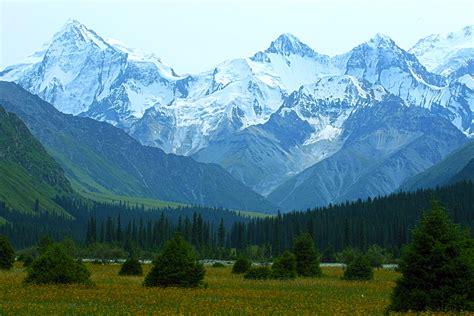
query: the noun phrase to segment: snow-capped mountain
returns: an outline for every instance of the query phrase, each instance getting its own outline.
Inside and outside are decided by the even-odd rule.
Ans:
[[[108,122],[122,128],[143,144],[159,147],[168,153],[189,155],[200,161],[219,163],[237,178],[260,193],[269,194],[277,187],[284,188],[294,187],[281,185],[308,168],[324,162],[348,146],[349,130],[356,120],[365,119],[359,113],[369,113],[371,108],[391,105],[412,110],[395,112],[374,110],[380,115],[395,115],[402,112],[404,120],[398,124],[380,126],[382,134],[392,135],[386,128],[409,128],[411,134],[416,135],[416,128],[412,126],[407,113],[423,113],[423,117],[438,119],[458,130],[465,137],[474,135],[474,104],[472,56],[472,50],[465,50],[461,38],[467,43],[471,28],[463,28],[464,36],[452,35],[450,39],[435,41],[442,51],[448,52],[447,47],[462,53],[466,62],[451,72],[432,73],[433,65],[422,65],[417,58],[433,60],[428,40],[421,40],[417,49],[406,52],[387,36],[379,34],[344,54],[332,57],[320,54],[290,34],[283,34],[273,41],[268,48],[249,57],[226,61],[207,71],[198,74],[180,75],[154,55],[130,48],[116,40],[104,39],[77,21],[71,20],[42,49],[20,64],[11,66],[0,73],[0,80],[14,81],[52,104],[61,111]],[[424,140],[409,152],[419,164],[414,167],[404,160],[404,165],[412,171],[406,172],[387,167],[382,173],[392,184],[380,185],[381,191],[364,191],[360,195],[389,193],[399,181],[391,178],[392,173],[409,176],[435,162],[452,148],[442,141],[432,149]],[[353,182],[341,175],[338,192],[344,192]],[[398,145],[407,147],[410,143],[401,136]],[[429,157],[418,158],[423,155],[423,150],[430,152]],[[360,152],[374,152],[372,148],[364,148]],[[384,102],[397,97],[397,102]],[[376,142],[369,142],[366,146],[375,146]],[[425,130],[420,127],[418,133],[424,134]]]
[[[8,67],[0,74],[0,79],[8,81],[15,81],[28,90],[54,105],[59,110],[65,113],[77,115],[82,115],[120,125],[130,125],[129,121],[141,117],[146,109],[157,103],[168,104],[173,98],[174,82],[179,78],[175,73],[172,68],[164,64],[155,55],[133,50],[116,41],[106,41],[94,32],[75,20],[70,20],[55,34],[50,42],[45,44],[42,50],[34,54],[19,64]]]
[[[458,31],[443,35],[438,34],[434,34],[421,39],[408,51],[413,54],[414,54],[423,65],[431,72],[447,76],[458,69],[466,65],[468,61],[474,59],[474,27],[473,25],[467,26]]]

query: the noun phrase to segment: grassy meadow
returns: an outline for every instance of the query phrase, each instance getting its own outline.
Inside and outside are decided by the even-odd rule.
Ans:
[[[0,271],[0,315],[83,314],[120,314],[124,315],[177,314],[195,314],[199,315],[214,314],[222,315],[241,314],[305,315],[310,314],[330,315],[339,314],[364,315],[381,315],[389,302],[391,291],[398,276],[396,272],[388,270],[375,270],[375,280],[367,282],[345,281],[340,279],[342,272],[341,268],[323,267],[324,277],[315,279],[301,278],[291,281],[258,281],[244,280],[241,275],[232,275],[230,267],[220,268],[207,267],[206,280],[208,289],[146,288],[142,286],[143,277],[118,277],[119,265],[87,265],[92,274],[92,278],[96,285],[91,288],[79,285],[66,285],[42,286],[21,284],[25,274],[21,264],[17,263],[12,271]],[[144,270],[146,274],[152,266],[146,264]]]

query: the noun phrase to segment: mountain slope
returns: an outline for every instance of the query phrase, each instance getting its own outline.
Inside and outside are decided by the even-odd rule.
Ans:
[[[465,65],[468,61],[474,59],[474,26],[467,26],[458,31],[443,35],[438,34],[434,34],[421,39],[408,51],[415,55],[418,59],[428,70],[441,75],[448,76],[453,72]]]
[[[199,163],[187,157],[165,154],[161,149],[143,146],[119,129],[105,123],[61,113],[49,104],[13,83],[0,82],[0,101],[8,111],[14,112],[23,119],[33,133],[63,167],[67,176],[78,188],[88,191],[108,192],[117,194],[155,198],[163,200],[223,207],[245,210],[271,212],[274,208],[268,201],[239,182],[217,165]]]
[[[474,141],[470,141],[469,143],[453,152],[437,164],[431,167],[425,171],[408,179],[401,185],[400,189],[406,191],[412,191],[421,188],[426,188],[439,186],[447,184],[457,180],[461,181],[469,178],[468,171],[473,169],[470,163],[474,157]]]
[[[0,104],[0,201],[4,202],[10,207],[18,211],[26,212],[45,211],[57,213],[67,217],[66,211],[53,200],[57,196],[72,196],[73,192],[70,183],[65,177],[63,171],[53,158],[49,156],[45,149],[31,134],[23,122],[14,114],[6,112]],[[38,200],[39,207],[35,210],[35,201]]]
[[[345,141],[341,149],[331,156],[319,162],[288,180],[272,192],[268,198],[285,210],[300,209],[361,198],[372,197],[392,192],[398,188],[403,180],[424,170],[440,160],[450,152],[466,142],[465,136],[445,119],[435,116],[425,109],[414,107],[408,107],[398,98],[390,96],[385,98],[376,105],[355,112],[347,120],[345,130],[342,136]]]

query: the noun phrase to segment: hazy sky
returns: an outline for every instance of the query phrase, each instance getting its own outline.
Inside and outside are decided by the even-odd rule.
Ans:
[[[18,0],[14,1],[0,0],[0,68],[15,63],[37,50],[70,18],[75,18],[105,38],[112,37],[136,48],[154,52],[179,72],[194,72],[206,70],[227,59],[250,56],[256,52],[267,48],[271,41],[282,33],[292,33],[318,52],[331,55],[344,52],[378,33],[389,35],[403,48],[408,49],[421,37],[435,33],[446,33],[474,24],[474,0],[287,0],[254,0],[158,1],[139,1],[104,0],[86,1],[68,0],[60,1]]]

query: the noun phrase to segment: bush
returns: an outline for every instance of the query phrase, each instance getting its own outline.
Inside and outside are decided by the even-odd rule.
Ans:
[[[2,269],[7,270],[12,268],[15,260],[15,252],[10,242],[6,237],[0,236],[0,269]]]
[[[233,266],[232,273],[239,274],[246,273],[250,269],[252,264],[248,259],[244,258],[241,258],[237,259]]]
[[[392,301],[389,309],[393,311],[422,311],[426,310],[435,311],[474,311],[474,240],[469,231],[461,229],[451,221],[446,213],[439,203],[433,202],[432,210],[423,216],[417,228],[413,230],[413,240],[404,250],[399,265],[399,271],[403,274],[397,283],[392,295]]]
[[[373,244],[375,245],[370,246],[367,251],[367,256],[369,260],[372,267],[375,268],[381,268],[382,266],[385,262],[386,255],[385,254],[385,250],[381,247],[377,245]]]
[[[296,259],[294,254],[288,251],[286,251],[281,257],[276,258],[272,266],[272,277],[279,279],[294,279],[297,273],[296,268],[297,264]]]
[[[369,259],[364,254],[357,254],[353,261],[348,264],[344,272],[343,279],[350,280],[369,280],[373,279],[373,268],[371,267]]]
[[[256,280],[263,280],[270,279],[272,276],[272,272],[270,268],[265,266],[262,266],[258,267],[252,267],[248,270],[244,276],[245,279]]]
[[[90,273],[83,264],[82,262],[76,261],[70,256],[66,252],[64,248],[57,244],[52,244],[36,259],[32,263],[28,269],[28,273],[25,279],[25,283],[44,284],[53,284],[57,283],[64,284],[74,283],[89,284],[93,284],[90,280]]]
[[[221,268],[226,266],[220,262],[214,262],[212,266],[212,267],[217,268]]]
[[[134,258],[129,258],[122,264],[121,269],[118,274],[122,276],[128,275],[132,275],[139,276],[143,275],[143,271],[142,266],[138,259]]]
[[[340,252],[336,254],[336,258],[339,263],[342,263],[347,265],[354,260],[357,255],[358,255],[358,251],[357,251],[351,247],[346,247]]]
[[[33,256],[29,255],[25,256],[24,255],[22,262],[23,260],[23,267],[28,267],[32,265],[30,264],[32,264],[34,260]]]
[[[303,276],[321,276],[322,273],[319,264],[320,259],[320,255],[314,244],[312,237],[307,233],[305,233],[295,238],[293,252],[296,258],[296,268],[298,275]]]
[[[154,286],[165,287],[169,287],[173,286],[178,287],[195,287],[204,286],[203,281],[205,273],[203,265],[197,261],[195,252],[192,248],[180,235],[176,235],[174,238],[167,242],[161,254],[156,259],[153,267],[149,274],[145,277],[144,285],[150,287]]]

